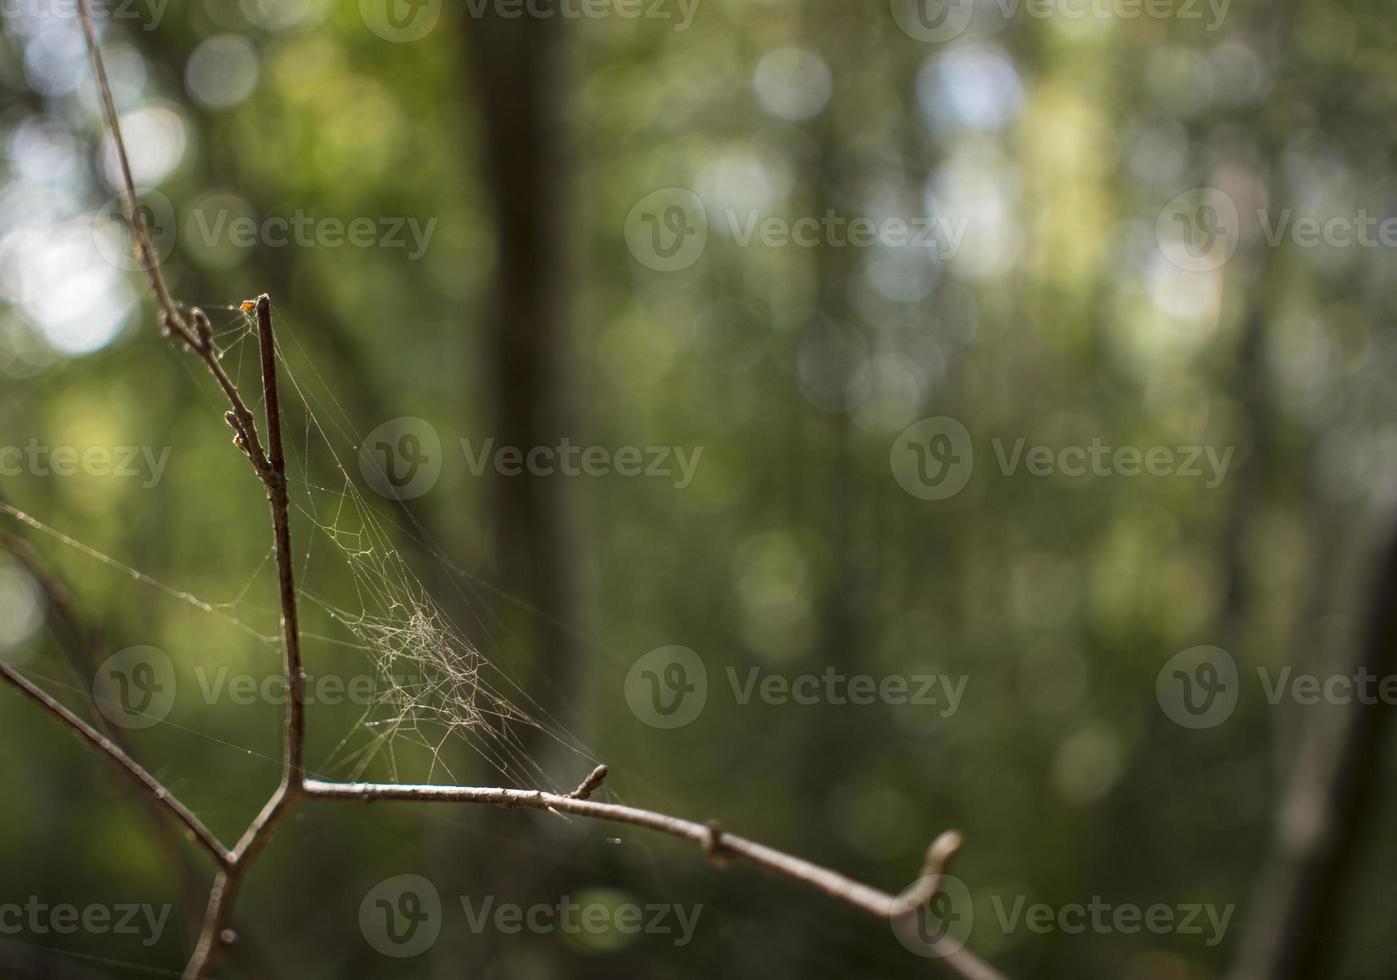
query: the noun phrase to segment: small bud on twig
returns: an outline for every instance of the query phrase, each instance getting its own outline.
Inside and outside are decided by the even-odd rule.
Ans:
[[[597,766],[587,778],[569,795],[573,798],[583,800],[588,799],[604,780],[609,772],[608,767],[603,764]]]
[[[200,350],[208,350],[212,342],[212,327],[209,319],[202,309],[196,307],[191,312],[197,342]]]

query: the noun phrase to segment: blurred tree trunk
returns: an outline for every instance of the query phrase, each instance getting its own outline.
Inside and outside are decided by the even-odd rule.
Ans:
[[[497,446],[557,446],[568,410],[566,373],[569,303],[566,140],[560,92],[565,92],[562,18],[499,17],[488,9],[481,17],[464,17],[468,50],[479,99],[483,158],[494,205],[495,275],[488,333],[493,363],[489,375],[496,379],[493,434]],[[577,652],[565,625],[577,622],[570,530],[559,479],[525,475],[494,478],[494,582],[505,595],[500,605],[498,642],[506,656],[530,662],[521,682],[547,714],[568,726],[565,707],[577,679]]]
[[[479,14],[461,13],[472,88],[478,101],[480,154],[493,215],[495,265],[485,336],[491,362],[485,374],[495,383],[492,425],[484,432],[477,419],[468,420],[466,431],[495,438],[495,447],[557,446],[570,416],[567,377],[570,293],[568,264],[570,175],[566,126],[564,23],[561,17],[502,16],[488,4]],[[576,727],[568,705],[577,703],[582,670],[571,628],[578,621],[573,540],[561,478],[535,475],[501,476],[492,469],[493,583],[498,589],[490,645],[535,703],[524,708],[571,731]],[[559,849],[546,841],[547,830],[534,821],[522,827],[511,813],[484,814],[480,833],[472,836],[467,863],[474,866],[472,892],[506,902],[553,902],[569,887],[561,878]],[[501,955],[508,949],[497,937],[474,937],[460,959],[469,975],[513,972]],[[559,783],[582,778],[562,768],[577,762],[574,756],[549,761],[553,743],[540,731],[524,735],[528,758]],[[523,784],[537,785],[538,775],[524,771],[513,776]]]
[[[1312,980],[1335,975],[1335,959],[1342,947],[1337,932],[1345,920],[1344,909],[1356,864],[1379,803],[1385,751],[1394,709],[1380,698],[1368,702],[1356,696],[1332,726],[1327,718],[1317,719],[1297,752],[1289,788],[1284,798],[1274,853],[1259,893],[1266,902],[1256,918],[1258,941],[1244,949],[1235,980]],[[1397,534],[1391,534],[1374,573],[1359,645],[1349,676],[1387,677],[1397,671]]]
[[[1278,729],[1282,759],[1289,769],[1279,793],[1271,850],[1260,873],[1247,932],[1232,973],[1233,980],[1313,980],[1336,975],[1346,900],[1353,900],[1354,873],[1377,807],[1393,708],[1381,702],[1366,704],[1356,696],[1352,703],[1307,716],[1297,736]],[[1230,581],[1222,618],[1225,649],[1237,649],[1246,633],[1246,530],[1268,486],[1284,474],[1276,460],[1297,456],[1279,434],[1275,398],[1266,389],[1264,358],[1272,298],[1283,295],[1286,272],[1275,249],[1258,249],[1252,304],[1231,387],[1247,410],[1253,445],[1224,538]],[[1312,82],[1300,72],[1291,35],[1297,5],[1291,0],[1278,0],[1257,12],[1257,32],[1269,39],[1269,61],[1277,67],[1277,81],[1257,133],[1267,204],[1274,212],[1293,203],[1282,157],[1294,129],[1288,123],[1313,107]],[[1314,650],[1324,638],[1312,615],[1305,617],[1296,644],[1295,665],[1321,673],[1369,674],[1380,679],[1397,670],[1397,536],[1393,534],[1378,557],[1353,655],[1334,662]],[[1348,591],[1334,585],[1338,533],[1312,489],[1307,500],[1312,552],[1311,605],[1316,612]],[[1303,458],[1313,456],[1312,443]]]

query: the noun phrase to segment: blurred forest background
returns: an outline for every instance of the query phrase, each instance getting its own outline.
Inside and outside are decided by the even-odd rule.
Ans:
[[[1397,22],[1378,0],[1255,0],[1142,7],[982,3],[950,8],[951,32],[914,3],[835,0],[713,0],[603,5],[606,16],[501,16],[508,3],[325,0],[134,0],[97,6],[112,85],[174,297],[209,310],[232,372],[255,391],[255,359],[237,303],[270,293],[288,376],[309,673],[373,677],[375,653],[337,633],[332,610],[394,612],[399,668],[432,632],[408,569],[543,725],[520,728],[517,763],[498,768],[440,723],[363,753],[362,705],[312,705],[307,764],[320,774],[571,788],[600,760],[621,800],[722,824],[894,891],[911,880],[933,835],[956,826],[969,841],[954,870],[975,898],[970,946],[1013,977],[1191,980],[1229,975],[1268,932],[1262,871],[1316,798],[1285,795],[1299,747],[1343,710],[1266,701],[1255,668],[1342,673],[1354,655],[1372,560],[1397,487],[1393,247],[1272,241],[1255,215],[1388,217],[1397,203],[1391,172],[1397,104]],[[226,839],[238,834],[278,779],[279,703],[201,694],[220,670],[261,679],[278,670],[275,585],[263,494],[229,439],[215,389],[191,358],[160,337],[145,285],[110,233],[117,174],[71,4],[6,0],[0,60],[0,446],[170,448],[158,479],[17,464],[0,476],[0,498],[111,562],[0,512],[0,655],[82,711],[98,660],[133,646],[167,654],[180,692],[160,724],[123,733],[134,753]],[[932,972],[880,922],[747,868],[710,869],[690,847],[623,829],[461,807],[303,807],[248,876],[227,977],[896,977]],[[172,925],[153,947],[109,935],[0,936],[2,969],[24,977],[142,977],[182,968],[210,874],[200,855],[152,832],[151,817],[101,759],[6,689],[0,743],[0,901],[173,903]],[[456,895],[532,904],[573,897],[704,906],[691,944],[654,936],[472,933]],[[1325,900],[1323,977],[1391,977],[1394,844],[1355,834],[1353,870]],[[1237,907],[1225,937],[1000,929],[992,899]],[[1037,446],[1236,447],[1226,477],[1004,474],[992,439]],[[959,707],[741,702],[728,678],[773,674],[965,677]],[[702,449],[690,479],[609,476],[503,475],[469,457],[493,445]],[[964,232],[955,249],[743,241],[746,218],[826,215],[938,219]],[[381,956],[360,932],[360,903],[378,881],[423,874],[451,906],[434,948],[414,960]],[[1243,675],[1235,714],[1212,728],[1175,725],[1155,695],[1169,658],[1201,644],[1226,649]],[[954,417],[974,439],[975,471],[954,497],[927,501],[905,491],[889,458],[912,422]],[[707,667],[708,698],[690,724],[662,729],[633,705],[637,658],[668,645],[692,648]],[[1160,234],[1179,195],[1208,186],[1238,205],[1227,261],[1182,269]],[[239,240],[222,221],[295,217],[371,221],[370,242]],[[375,433],[433,473],[401,502],[377,493],[359,455]],[[24,548],[67,589],[99,652],[79,657]],[[705,248],[672,264],[644,242],[706,220]],[[1376,827],[1394,815],[1380,793],[1363,814]],[[363,511],[383,523],[373,541],[354,536]],[[379,572],[368,595],[356,560]]]

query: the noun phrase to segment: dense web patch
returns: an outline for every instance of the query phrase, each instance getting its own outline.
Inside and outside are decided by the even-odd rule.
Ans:
[[[371,662],[377,681],[359,722],[323,761],[308,760],[317,773],[357,778],[376,765],[375,777],[399,781],[410,764],[413,777],[422,778],[418,762],[425,751],[427,781],[440,777],[459,783],[446,747],[463,743],[510,783],[556,789],[569,784],[568,777],[551,780],[530,752],[541,743],[558,745],[586,759],[592,754],[548,715],[503,666],[493,662],[462,632],[411,569],[395,542],[410,537],[439,561],[459,590],[461,580],[405,506],[369,503],[341,457],[358,451],[359,439],[309,357],[304,358],[324,400],[304,386],[280,349],[277,356],[283,388],[293,392],[305,420],[302,436],[288,445],[288,481],[294,510],[302,517],[292,541],[297,550],[297,587],[304,621],[312,610],[343,632],[332,636],[302,625],[303,644],[319,657],[322,647],[359,652]],[[264,643],[275,644],[274,611],[257,608],[246,600],[247,588],[232,602],[212,603],[166,585],[8,507],[5,513],[206,613],[217,615]],[[214,335],[253,411],[252,394],[261,388],[255,372],[242,369],[255,328],[250,316],[229,305],[234,314]],[[461,591],[461,599],[489,636],[481,615],[489,615],[488,605]],[[379,510],[391,509],[397,519],[390,526]],[[252,627],[251,619],[265,620],[266,630]],[[320,581],[330,582],[330,591],[322,595]],[[267,574],[266,559],[256,574]],[[283,325],[279,337],[291,337]]]
[[[360,775],[373,760],[385,757],[393,779],[399,778],[397,749],[406,743],[429,751],[432,776],[439,770],[452,782],[459,781],[442,751],[449,741],[459,739],[501,775],[519,784],[559,786],[568,781],[549,781],[525,743],[553,742],[587,758],[586,748],[544,712],[507,669],[491,660],[462,632],[412,570],[394,542],[396,533],[423,544],[459,589],[459,579],[408,509],[399,503],[391,507],[399,519],[391,528],[367,499],[335,447],[336,440],[357,459],[361,441],[309,356],[304,359],[323,394],[322,402],[300,381],[281,350],[277,352],[283,379],[289,381],[305,414],[305,432],[295,463],[302,474],[295,504],[353,577],[357,603],[348,608],[301,586],[302,601],[316,605],[350,633],[375,666],[380,686],[358,729],[371,737],[355,748],[352,736],[346,738],[326,765],[348,765],[352,776]],[[488,609],[461,591],[462,604],[479,616]],[[329,480],[318,482],[310,477],[316,463],[330,466]],[[253,334],[252,317],[245,315],[244,336]]]

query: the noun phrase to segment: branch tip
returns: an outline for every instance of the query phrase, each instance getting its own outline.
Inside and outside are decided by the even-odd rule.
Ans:
[[[952,829],[944,832],[937,837],[928,848],[923,874],[941,874],[951,859],[957,854],[964,844],[964,837],[960,832]]]
[[[574,799],[587,800],[603,782],[608,774],[609,770],[605,764],[599,764],[583,782],[569,795]]]
[[[895,918],[914,911],[929,904],[939,891],[941,880],[950,861],[962,847],[964,842],[963,835],[954,830],[947,830],[938,836],[928,848],[922,870],[916,881],[893,900],[889,916]]]

